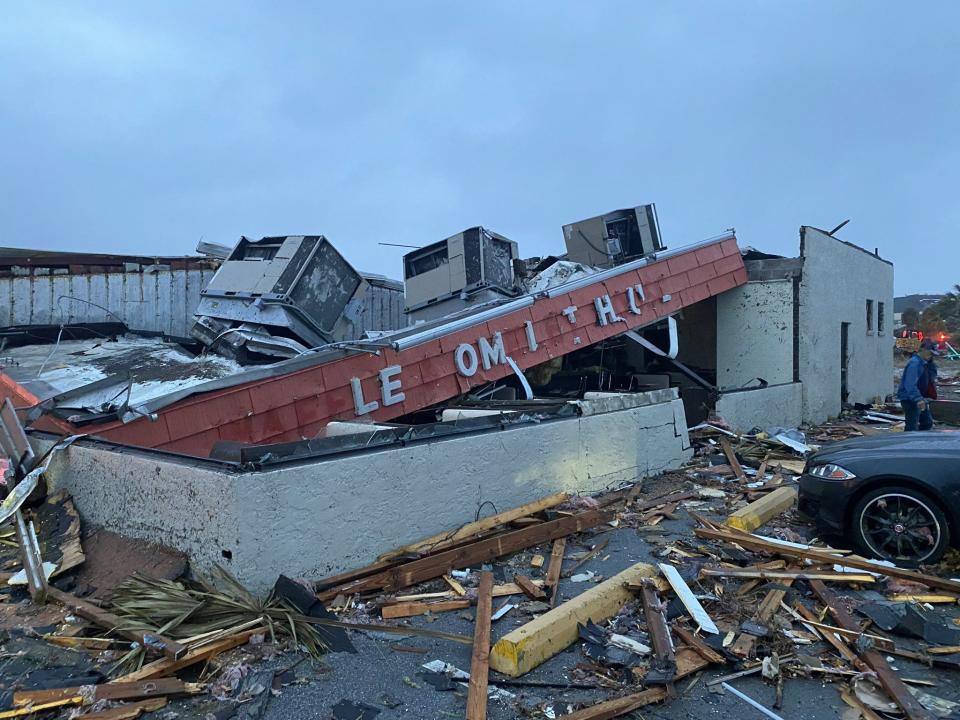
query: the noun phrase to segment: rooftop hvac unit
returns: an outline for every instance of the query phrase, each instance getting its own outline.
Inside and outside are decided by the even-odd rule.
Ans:
[[[562,226],[569,260],[597,267],[609,267],[663,250],[654,203],[627,209],[616,210],[599,216]]]
[[[363,298],[367,291],[367,284],[326,238],[320,235],[267,237],[257,241],[242,237],[202,294],[195,314],[196,322],[191,332],[198,340],[224,354],[242,359],[246,352],[285,357],[297,354],[306,349],[354,337],[354,329],[363,311]]]
[[[469,306],[516,295],[517,291],[513,264],[518,255],[517,243],[482,227],[474,227],[443,240],[404,255],[404,267],[406,310],[413,320],[429,319],[452,313]]]

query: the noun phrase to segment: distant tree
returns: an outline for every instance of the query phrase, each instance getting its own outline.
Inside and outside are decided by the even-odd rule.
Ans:
[[[901,318],[902,323],[909,331],[916,331],[920,325],[920,315],[917,309],[910,307],[903,311]]]
[[[920,330],[927,336],[935,336],[948,330],[946,323],[937,308],[940,302],[923,311],[920,320]]]

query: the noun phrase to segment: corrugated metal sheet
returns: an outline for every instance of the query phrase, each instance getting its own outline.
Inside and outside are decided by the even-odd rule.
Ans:
[[[406,327],[408,323],[404,310],[405,305],[403,287],[399,282],[387,280],[380,280],[376,277],[366,276],[369,287],[363,299],[363,312],[359,323],[355,324],[353,333],[349,340],[358,340],[366,330],[377,331],[396,330]]]
[[[200,299],[200,292],[216,272],[211,268],[176,269],[157,265],[131,272],[67,273],[41,268],[32,268],[33,274],[27,273],[0,277],[0,325],[49,324],[122,321],[132,329],[157,332],[186,338],[194,321],[193,313]]]

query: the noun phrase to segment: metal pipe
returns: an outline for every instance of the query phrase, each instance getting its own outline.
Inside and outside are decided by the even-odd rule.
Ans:
[[[743,693],[737,690],[724,681],[721,685],[725,690],[730,692],[765,715],[772,720],[783,720],[783,718]]]

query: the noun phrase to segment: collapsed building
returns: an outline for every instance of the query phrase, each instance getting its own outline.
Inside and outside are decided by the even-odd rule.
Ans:
[[[46,474],[49,487],[69,490],[86,522],[186,551],[201,568],[222,562],[254,589],[272,583],[280,566],[289,574],[323,575],[372,561],[376,547],[402,544],[469,520],[487,500],[514,506],[556,491],[596,491],[679,466],[692,455],[687,429],[716,414],[737,429],[791,427],[838,413],[842,403],[868,402],[887,393],[893,364],[885,314],[892,306],[893,268],[887,261],[814,228],[802,228],[799,258],[780,258],[740,248],[733,233],[675,249],[664,248],[652,205],[609,213],[563,227],[567,253],[522,262],[515,241],[478,226],[405,256],[403,284],[358,273],[323,235],[242,239],[235,248],[193,260],[208,274],[191,280],[190,293],[170,290],[180,303],[195,298],[189,319],[176,310],[177,322],[164,324],[162,309],[136,318],[123,305],[95,293],[85,298],[90,314],[40,315],[57,290],[29,292],[36,314],[24,315],[23,300],[0,336],[0,393],[12,400],[41,453],[66,434],[84,436],[53,457]],[[103,271],[95,260],[65,263],[66,273],[37,273],[37,262],[6,266],[13,283],[62,276],[65,287],[115,287],[103,275],[123,274],[124,286],[143,287],[145,267],[189,267],[187,260],[117,261]]]

